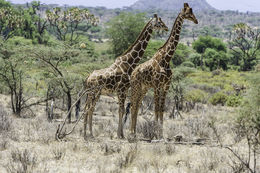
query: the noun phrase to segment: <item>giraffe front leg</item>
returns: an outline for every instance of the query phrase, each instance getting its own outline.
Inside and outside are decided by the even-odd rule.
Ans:
[[[154,130],[154,134],[157,139],[161,138],[161,135],[160,135],[162,131],[161,124],[158,122],[159,116],[161,121],[160,112],[160,89],[159,87],[155,89],[154,90],[154,94],[155,110],[155,121],[156,125]]]
[[[165,104],[166,96],[168,92],[169,88],[169,85],[166,85],[161,92],[160,99],[160,108],[159,112],[160,122],[160,129],[159,138],[161,138],[162,140],[163,136],[163,116],[165,109]]]
[[[168,92],[169,88],[169,86],[166,86],[162,92],[161,91],[160,100],[160,106],[159,110],[160,108],[159,112],[160,120],[161,125],[163,125],[163,116],[165,109],[165,104],[166,96]]]
[[[119,121],[117,134],[118,138],[122,139],[124,138],[123,129],[123,117],[125,113],[125,106],[124,108],[125,104],[126,96],[125,91],[118,93],[119,107]]]

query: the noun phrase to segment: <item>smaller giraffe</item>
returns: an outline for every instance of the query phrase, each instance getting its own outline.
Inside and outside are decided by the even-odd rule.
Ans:
[[[86,80],[85,84],[85,88],[95,88],[88,96],[86,102],[84,114],[85,114],[84,121],[84,138],[87,139],[86,131],[87,121],[89,125],[90,136],[93,137],[92,128],[92,118],[94,109],[97,102],[101,94],[107,94],[116,93],[118,98],[119,110],[119,122],[117,134],[119,138],[124,138],[123,132],[123,128],[122,119],[125,111],[124,107],[127,93],[130,86],[130,77],[132,72],[138,63],[141,59],[147,46],[152,34],[153,30],[163,30],[167,31],[168,28],[156,13],[153,18],[146,24],[139,36],[133,44],[124,54],[118,57],[112,65],[107,68],[93,71]],[[100,89],[96,87],[101,87]]]
[[[158,118],[160,118],[161,129],[159,130],[161,131],[159,135],[163,136],[162,135],[163,114],[165,105],[165,101],[166,95],[169,89],[172,73],[170,66],[170,61],[176,49],[179,39],[182,26],[185,18],[197,24],[198,22],[196,18],[188,4],[184,2],[184,7],[176,19],[174,24],[170,35],[168,39],[165,43],[155,54],[153,58],[138,66],[133,72],[131,76],[131,127],[130,132],[131,130],[130,138],[135,137],[136,131],[136,123],[138,112],[139,107],[141,104],[143,98],[149,88],[153,88],[154,92],[155,112],[155,121],[158,122]]]

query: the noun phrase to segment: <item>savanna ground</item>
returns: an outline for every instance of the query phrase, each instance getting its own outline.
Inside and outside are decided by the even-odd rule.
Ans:
[[[153,126],[153,109],[144,110],[138,118],[137,132],[138,140],[133,143],[129,143],[127,139],[117,139],[116,134],[118,117],[117,114],[117,103],[114,98],[105,96],[101,97],[94,114],[94,134],[95,138],[87,141],[83,140],[83,124],[81,121],[73,133],[60,142],[55,140],[55,134],[57,126],[60,122],[48,122],[46,116],[45,111],[43,106],[37,106],[33,108],[36,113],[35,117],[23,119],[12,115],[9,104],[9,97],[5,95],[1,95],[0,106],[0,123],[2,127],[0,135],[0,172],[17,172],[21,171],[36,172],[156,172],[189,172],[199,173],[218,172],[235,172],[243,169],[241,163],[226,149],[220,147],[216,136],[213,129],[216,129],[223,144],[228,144],[237,143],[233,147],[236,152],[239,152],[242,157],[246,157],[247,151],[247,146],[243,141],[236,143],[237,135],[234,131],[232,122],[237,114],[236,108],[232,108],[219,105],[215,106],[203,104],[197,104],[194,109],[187,113],[181,112],[183,118],[179,117],[173,119],[169,118],[171,108],[165,113],[164,120],[164,140],[143,141],[142,138],[151,136],[153,132]],[[127,121],[124,130],[127,137],[128,133],[129,120]],[[68,124],[66,126],[68,130],[73,124]],[[260,170],[260,165],[258,164],[256,169]],[[214,128],[211,127],[214,122]]]
[[[181,41],[172,60],[173,78],[170,91],[167,97],[165,114],[164,119],[163,140],[157,140],[153,138],[158,132],[158,126],[153,121],[154,116],[152,100],[153,92],[149,92],[145,98],[138,117],[137,132],[137,140],[133,141],[128,140],[130,120],[126,121],[124,128],[126,139],[118,139],[116,134],[118,123],[118,109],[117,100],[112,96],[102,96],[94,113],[94,139],[90,138],[86,142],[83,138],[83,124],[81,120],[72,134],[68,135],[60,141],[55,140],[55,134],[58,126],[65,117],[66,111],[76,99],[85,77],[94,70],[105,68],[112,64],[117,56],[123,53],[134,41],[151,15],[120,10],[91,9],[94,13],[90,19],[83,16],[90,14],[87,9],[56,7],[46,5],[51,11],[46,11],[45,5],[35,2],[21,6],[10,4],[4,0],[0,0],[0,136],[0,173],[63,172],[176,172],[184,173],[233,172],[239,173],[244,172],[260,173],[260,137],[260,72],[260,35],[258,14],[231,12],[233,11],[207,12],[196,15],[201,24],[195,26],[187,22],[183,28]],[[145,54],[141,62],[149,60],[168,37],[155,34],[148,46]],[[162,19],[167,23],[172,22],[176,15],[163,12]],[[52,120],[46,114],[50,113],[50,101],[54,101],[54,116]],[[63,16],[69,13],[76,14],[69,21]],[[74,123],[64,125],[67,131],[73,127]],[[118,26],[131,29],[119,31]],[[177,116],[179,108],[182,116]],[[46,12],[48,18],[43,17]]]

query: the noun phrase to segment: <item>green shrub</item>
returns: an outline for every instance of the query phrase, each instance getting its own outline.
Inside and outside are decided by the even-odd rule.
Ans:
[[[195,72],[196,70],[197,69],[183,66],[180,66],[176,68],[175,67],[174,71],[177,72],[181,73],[183,76],[186,76],[190,74]]]
[[[210,73],[212,73],[212,77],[217,76],[215,75],[220,75],[222,72],[222,70],[218,69],[214,70]]]
[[[186,61],[181,64],[181,65],[185,67],[195,67],[195,65],[190,61]]]
[[[214,105],[221,104],[222,106],[225,105],[225,104],[227,100],[228,96],[222,92],[217,92],[219,93],[215,93],[210,99],[209,102]]]
[[[199,66],[201,66],[201,55],[198,53],[192,53],[191,55],[190,53],[189,59],[196,67]]]
[[[241,105],[242,101],[242,97],[241,96],[231,95],[232,96],[228,96],[226,103],[227,106],[236,107],[240,105]]]
[[[14,36],[16,37],[10,38],[7,42],[8,44],[16,46],[25,46],[32,45],[32,41],[31,39],[27,39],[23,37],[18,36]]]
[[[50,36],[50,37],[46,45],[47,46],[51,47],[55,47],[62,46],[64,43],[61,41],[60,41],[53,36]]]
[[[191,102],[195,103],[198,102],[205,103],[207,99],[207,93],[206,93],[203,91],[199,89],[194,89],[192,90],[187,92],[185,96],[185,100]]]

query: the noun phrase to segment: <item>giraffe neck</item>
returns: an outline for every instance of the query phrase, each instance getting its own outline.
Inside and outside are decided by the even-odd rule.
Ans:
[[[142,31],[139,36],[134,43],[121,57],[121,61],[123,62],[127,62],[127,65],[131,67],[134,68],[138,65],[137,64],[141,59],[144,53],[152,34],[153,30],[152,24],[152,20],[150,20],[147,24]],[[122,65],[126,65],[125,63],[122,63]]]
[[[163,45],[161,50],[165,51],[163,52],[164,56],[160,57],[163,59],[165,59],[166,62],[169,63],[173,55],[174,54],[178,44],[181,31],[184,20],[184,19],[181,13],[179,13],[178,17],[176,19],[172,28],[172,30],[170,35],[168,39],[164,45]]]

